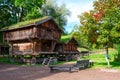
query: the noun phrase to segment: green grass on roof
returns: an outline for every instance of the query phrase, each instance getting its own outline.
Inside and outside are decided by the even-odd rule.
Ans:
[[[70,35],[62,35],[61,38],[60,42],[64,43],[71,39],[73,37]]]
[[[51,16],[46,16],[41,18],[35,19],[34,19],[26,21],[20,22],[16,24],[10,25],[12,26],[8,26],[4,28],[2,29],[4,30],[9,30],[13,29],[20,28],[31,25],[34,25],[36,22],[41,21],[50,17]]]

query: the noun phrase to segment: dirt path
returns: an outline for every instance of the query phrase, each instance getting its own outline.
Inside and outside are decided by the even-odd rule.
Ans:
[[[67,70],[65,73],[65,71],[50,73],[49,68],[46,66],[41,67],[39,66],[15,66],[17,65],[4,64],[0,63],[0,80],[120,80],[119,78],[120,76],[120,70],[103,69],[90,69],[80,70],[79,72],[75,72],[69,73]]]

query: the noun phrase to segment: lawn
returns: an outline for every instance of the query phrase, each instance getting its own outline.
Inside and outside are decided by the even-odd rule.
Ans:
[[[107,63],[105,57],[105,52],[101,53],[91,53],[88,57],[84,57],[82,58],[93,60],[94,61],[94,65],[93,68],[107,68]],[[110,68],[120,69],[120,62],[116,62],[114,61],[114,57],[116,53],[116,51],[112,50],[113,51],[109,51],[110,61]]]

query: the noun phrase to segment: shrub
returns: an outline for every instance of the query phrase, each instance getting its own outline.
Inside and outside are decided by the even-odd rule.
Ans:
[[[25,59],[32,59],[32,55],[26,54],[24,56]]]

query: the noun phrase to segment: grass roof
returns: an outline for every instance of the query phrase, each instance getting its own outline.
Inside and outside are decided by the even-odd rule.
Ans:
[[[34,19],[26,21],[20,22],[16,24],[13,24],[13,25],[2,28],[2,31],[6,30],[10,30],[20,28],[29,26],[34,25],[38,22],[42,21],[46,19],[51,18],[50,16],[46,16],[41,18],[35,19]]]
[[[73,37],[70,35],[62,35],[61,38],[60,42],[65,43],[71,39]]]

